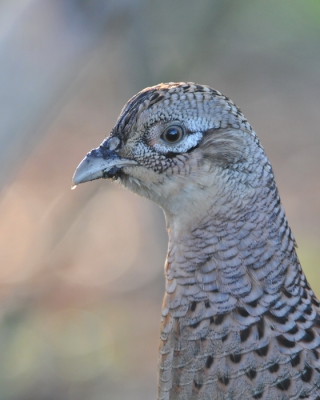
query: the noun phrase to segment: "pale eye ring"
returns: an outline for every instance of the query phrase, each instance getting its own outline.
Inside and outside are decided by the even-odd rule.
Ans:
[[[179,142],[184,136],[184,131],[182,127],[178,125],[171,125],[165,129],[161,135],[161,139],[167,143],[170,144],[174,144]]]

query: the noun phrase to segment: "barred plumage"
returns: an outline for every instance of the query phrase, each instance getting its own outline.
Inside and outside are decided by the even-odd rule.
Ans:
[[[166,290],[163,304],[159,361],[159,400],[267,399],[271,400],[320,399],[319,318],[320,305],[304,276],[295,251],[295,242],[287,222],[274,180],[272,169],[257,136],[244,116],[231,100],[212,88],[191,83],[169,83],[147,88],[132,98],[124,108],[111,135],[82,161],[73,178],[74,184],[103,177],[117,180],[129,189],[158,203],[165,212],[169,236],[168,254],[165,266]]]

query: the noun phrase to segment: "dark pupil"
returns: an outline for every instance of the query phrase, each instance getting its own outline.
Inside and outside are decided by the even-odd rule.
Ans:
[[[172,143],[177,141],[179,140],[181,135],[179,129],[172,127],[167,130],[165,134],[165,138],[167,141]]]

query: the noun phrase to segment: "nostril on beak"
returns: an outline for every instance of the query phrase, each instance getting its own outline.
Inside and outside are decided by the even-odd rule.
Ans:
[[[116,150],[120,143],[120,139],[118,137],[114,136],[115,137],[110,137],[109,140],[109,150],[113,151]]]

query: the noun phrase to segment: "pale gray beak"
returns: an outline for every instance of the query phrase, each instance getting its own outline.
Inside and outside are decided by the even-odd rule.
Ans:
[[[72,181],[72,188],[75,188],[78,184],[97,179],[102,178],[112,178],[119,170],[121,168],[125,166],[132,166],[138,164],[135,161],[119,157],[116,151],[110,149],[109,144],[110,140],[106,139],[99,148],[94,149],[89,152],[86,156],[80,163],[77,168],[73,176]]]

